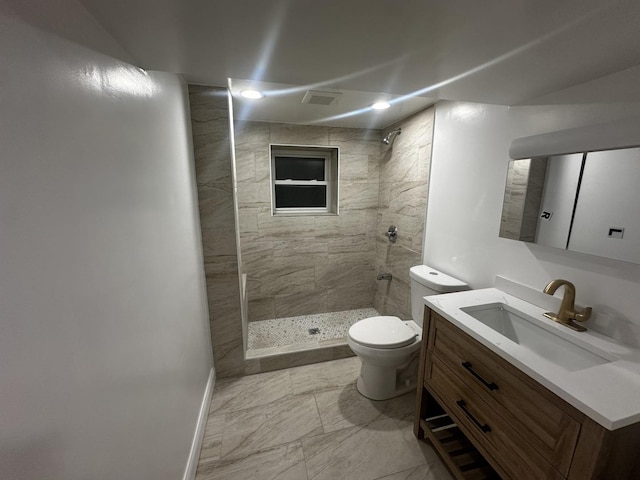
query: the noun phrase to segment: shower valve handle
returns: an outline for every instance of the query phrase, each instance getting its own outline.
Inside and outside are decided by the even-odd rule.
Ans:
[[[385,234],[389,239],[392,243],[395,243],[397,239],[398,230],[396,226],[395,225],[391,225],[388,230]]]

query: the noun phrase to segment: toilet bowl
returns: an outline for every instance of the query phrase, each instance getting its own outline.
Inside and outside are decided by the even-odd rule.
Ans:
[[[362,363],[360,374],[357,381],[357,390],[364,396],[373,400],[386,400],[403,394],[415,388],[417,381],[417,365],[421,343],[424,306],[422,298],[426,296],[469,289],[467,284],[425,265],[420,265],[410,268],[412,311],[413,320],[402,320],[396,316],[379,316],[367,318],[357,322],[349,329],[347,342],[351,349],[360,359]]]

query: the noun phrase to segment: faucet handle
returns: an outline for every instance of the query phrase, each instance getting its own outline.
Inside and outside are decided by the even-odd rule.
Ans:
[[[574,313],[574,319],[578,321],[585,321],[589,319],[591,315],[592,311],[592,307],[586,307],[581,313],[575,312]]]

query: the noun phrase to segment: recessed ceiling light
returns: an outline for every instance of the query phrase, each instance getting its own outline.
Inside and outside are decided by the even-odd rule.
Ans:
[[[250,99],[260,99],[264,97],[263,93],[257,90],[253,89],[247,89],[240,91],[240,95],[245,98]]]
[[[384,110],[390,108],[391,105],[388,102],[384,101],[378,101],[371,105],[371,108],[377,110]]]

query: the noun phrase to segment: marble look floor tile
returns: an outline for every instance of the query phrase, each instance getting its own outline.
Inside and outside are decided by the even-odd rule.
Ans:
[[[429,458],[416,444],[407,441],[398,428],[397,422],[391,418],[384,418],[373,422],[364,427],[353,427],[305,439],[302,442],[309,480],[372,480],[430,463]]]
[[[382,402],[372,402],[358,395],[354,387],[360,366],[359,358],[354,357],[268,373],[216,382],[210,416],[207,421],[196,479],[201,480],[325,480],[451,480],[432,448],[426,443],[417,440],[413,434],[413,412],[415,408],[415,392]],[[327,432],[322,428],[322,421],[328,429],[349,425],[339,430]]]
[[[293,397],[287,400],[249,409],[226,414],[223,435],[221,458],[242,456],[271,447],[297,441],[303,438],[323,433],[322,425],[319,417],[315,400],[312,395]]]
[[[358,357],[350,357],[352,358],[336,360],[319,364],[310,365],[299,367],[289,370],[293,394],[298,395],[309,393],[314,393],[343,387],[356,381],[360,371],[361,363]]]
[[[195,480],[308,480],[303,453],[300,442],[295,442],[290,444],[260,451],[248,456],[239,458],[232,458],[216,461],[201,463],[198,468]]]
[[[314,395],[317,403],[320,416],[325,432],[327,433],[355,426],[366,425],[378,419],[383,418],[383,409],[387,402],[383,402],[372,401],[362,396],[357,390],[354,383],[352,383],[340,389],[335,389],[317,393]]]
[[[377,480],[454,480],[451,475],[441,462],[437,462],[430,465],[423,465],[405,470],[397,473],[378,478]]]
[[[218,414],[248,409],[278,401],[286,398],[292,394],[289,372],[285,371],[278,371],[224,380],[216,382],[210,407],[210,412]]]
[[[423,457],[428,464],[436,463],[440,462],[439,458],[431,445],[425,442],[419,440],[415,437],[414,432],[413,417],[409,419],[406,415],[404,421],[397,421],[400,433],[407,445],[410,445],[412,449],[416,449],[421,451]]]
[[[200,453],[200,463],[206,461],[217,460],[220,458],[224,425],[224,414],[218,415],[210,415],[207,420]]]
[[[378,420],[390,418],[398,421],[398,428],[406,426],[406,416],[411,416],[414,409],[415,399],[415,393],[410,393],[394,399],[383,401],[372,401],[362,396],[357,390],[353,383],[342,388],[316,393],[315,396],[323,427],[326,433],[354,426],[370,424]]]

